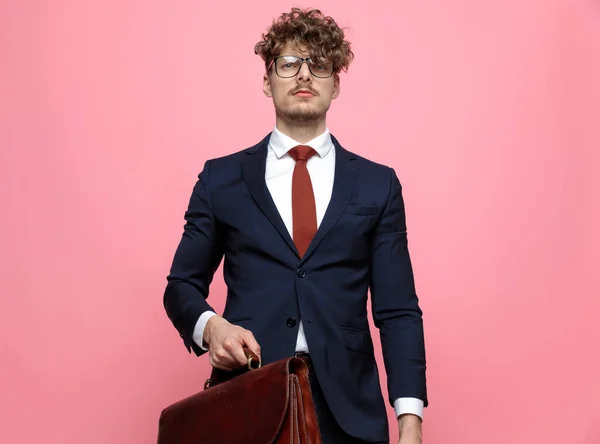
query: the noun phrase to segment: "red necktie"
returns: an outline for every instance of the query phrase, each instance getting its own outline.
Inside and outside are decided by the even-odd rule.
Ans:
[[[293,240],[301,257],[304,255],[317,230],[316,209],[313,189],[310,177],[307,168],[307,162],[310,157],[316,153],[312,147],[300,145],[290,149],[289,154],[297,162],[293,171],[292,186],[292,202],[293,224]]]

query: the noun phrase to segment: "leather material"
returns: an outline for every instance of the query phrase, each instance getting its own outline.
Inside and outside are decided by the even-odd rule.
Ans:
[[[284,359],[250,371],[242,369],[234,372],[224,372],[214,368],[205,390],[173,404],[163,410],[159,421],[158,444],[283,444],[322,444],[315,408],[311,393],[307,366],[303,359],[294,357]]]

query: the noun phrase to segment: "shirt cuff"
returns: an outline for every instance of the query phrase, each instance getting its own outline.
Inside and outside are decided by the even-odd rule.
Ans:
[[[396,413],[397,418],[403,414],[413,414],[419,416],[423,420],[424,407],[424,403],[421,399],[409,397],[405,397],[401,398],[397,398],[394,402],[394,409]]]
[[[208,351],[208,349],[204,344],[203,338],[204,334],[204,331],[207,321],[213,316],[217,314],[211,311],[206,311],[200,316],[195,326],[192,338],[197,345],[204,351]]]

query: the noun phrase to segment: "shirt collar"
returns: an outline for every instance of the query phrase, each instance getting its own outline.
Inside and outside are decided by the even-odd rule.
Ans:
[[[322,134],[311,140],[305,143],[300,143],[291,138],[280,131],[275,127],[270,137],[269,144],[278,158],[283,157],[289,150],[298,145],[305,145],[309,146],[315,150],[321,159],[329,153],[333,145],[329,129],[326,129]]]

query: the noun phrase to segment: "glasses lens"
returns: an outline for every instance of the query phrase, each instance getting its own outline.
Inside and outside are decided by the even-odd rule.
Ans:
[[[325,60],[321,61],[312,61],[312,59],[309,63],[310,70],[314,76],[319,77],[328,77],[332,75],[333,71],[333,64]]]
[[[300,68],[301,61],[298,57],[290,56],[283,56],[276,60],[276,71],[279,76],[284,77],[294,77],[298,72]]]
[[[281,56],[276,59],[275,64],[276,72],[280,77],[287,78],[296,76],[300,70],[302,63],[302,59],[295,56]],[[313,61],[311,60],[307,62],[311,73],[316,77],[330,77],[333,73],[333,63],[326,60],[319,60]]]

